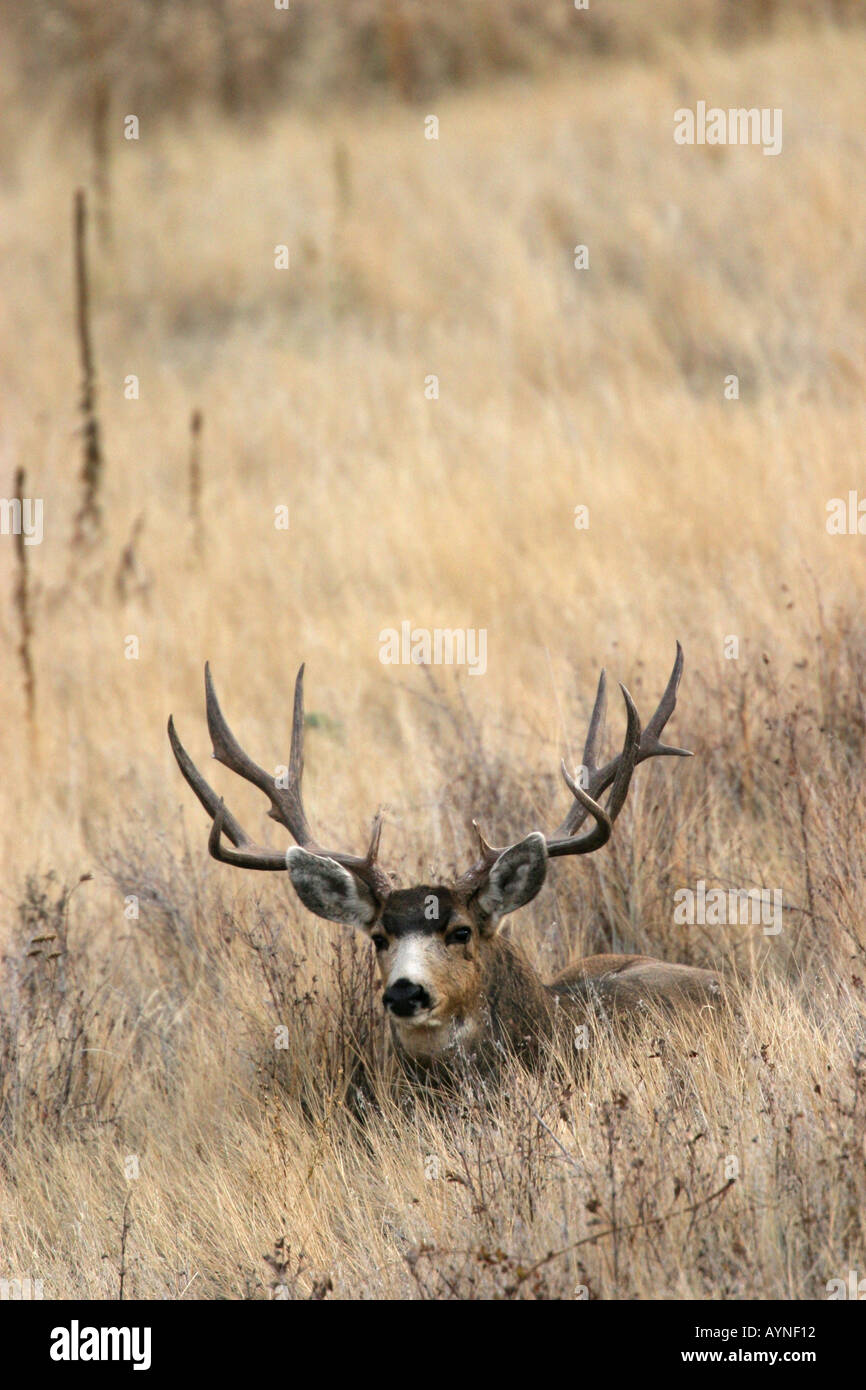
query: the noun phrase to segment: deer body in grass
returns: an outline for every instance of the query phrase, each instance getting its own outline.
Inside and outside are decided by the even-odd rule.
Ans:
[[[580,959],[546,984],[521,950],[498,930],[506,916],[530,902],[542,888],[551,859],[594,852],[604,845],[624,803],[636,765],[650,758],[691,756],[686,750],[664,745],[659,738],[674,709],[684,659],[678,643],[674,668],[655,714],[643,730],[629,692],[621,685],[628,720],[621,753],[603,765],[598,763],[606,703],[605,675],[602,671],[583,756],[586,790],[561,766],[572,801],[564,821],[551,836],[536,830],[509,846],[494,848],[478,832],[479,853],[471,867],[454,882],[395,889],[378,861],[382,816],[376,817],[367,854],[357,856],[325,848],[314,839],[302,802],[304,712],[302,666],[295,687],[289,775],[280,784],[245,753],[222,716],[208,667],[205,672],[207,718],[215,759],[265,792],[271,803],[269,815],[287,829],[297,844],[285,851],[255,844],[194,766],[169,719],[169,738],[181,772],[211,818],[209,852],[220,861],[243,868],[287,871],[301,902],[318,917],[352,926],[367,935],[375,948],[386,1008],[398,1047],[418,1064],[440,1064],[459,1057],[480,1058],[493,1047],[535,1052],[549,1042],[560,1018],[585,1019],[588,1009],[600,1005],[613,1015],[629,1015],[654,1002],[674,1009],[718,1000],[722,986],[715,972],[638,955],[599,954]],[[610,789],[605,806],[598,800]]]

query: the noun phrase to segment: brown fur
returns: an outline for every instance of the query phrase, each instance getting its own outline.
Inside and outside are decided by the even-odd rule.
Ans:
[[[595,955],[576,961],[547,985],[518,946],[496,931],[498,924],[486,919],[475,904],[446,889],[423,889],[406,891],[406,899],[389,905],[389,944],[378,953],[383,983],[393,970],[395,944],[411,935],[424,955],[425,975],[436,1003],[433,1022],[391,1019],[397,1046],[418,1064],[434,1064],[437,1069],[462,1057],[487,1065],[506,1050],[532,1061],[551,1042],[558,1020],[580,1025],[596,1010],[621,1019],[655,1004],[671,1008],[719,1003],[722,995],[721,981],[714,972],[636,955]],[[418,894],[440,894],[449,907],[444,923],[418,925]],[[447,945],[448,934],[461,927],[472,930],[470,942]],[[372,933],[382,933],[383,922]]]
[[[721,993],[721,981],[714,971],[665,962],[643,955],[600,955],[584,958],[574,963],[554,979],[548,987],[553,995],[563,1001],[587,1003],[598,1002],[609,1005],[617,1012],[634,1010],[650,1003],[661,1003],[667,1006],[689,1003],[700,1005],[719,1001]]]

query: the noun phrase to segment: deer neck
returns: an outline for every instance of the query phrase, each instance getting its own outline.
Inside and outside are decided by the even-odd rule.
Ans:
[[[520,1055],[532,1055],[551,1038],[554,1012],[550,996],[537,972],[519,947],[507,938],[498,935],[489,942],[482,972],[482,1007],[486,1021],[485,1039],[495,1046],[502,1046]]]

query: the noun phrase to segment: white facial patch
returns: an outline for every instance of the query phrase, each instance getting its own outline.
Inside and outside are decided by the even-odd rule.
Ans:
[[[434,938],[420,933],[413,933],[398,938],[385,987],[389,987],[399,980],[407,980],[426,989],[432,994],[430,976],[432,962],[435,956]]]

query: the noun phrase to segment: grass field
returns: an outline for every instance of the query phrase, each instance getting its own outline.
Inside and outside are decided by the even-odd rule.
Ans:
[[[825,1298],[827,1281],[866,1271],[866,924],[864,536],[827,534],[827,503],[866,488],[866,90],[866,31],[823,23],[723,47],[709,34],[487,74],[483,82],[317,108],[279,103],[244,119],[203,98],[182,117],[145,115],[138,140],[123,139],[124,90],[114,97],[107,154],[95,171],[89,133],[60,100],[14,101],[0,143],[0,465],[7,499],[18,468],[44,507],[44,541],[25,548],[34,704],[29,719],[21,668],[21,548],[0,535],[2,895],[0,901],[0,1279],[42,1279],[46,1297],[299,1297]],[[553,868],[545,892],[506,927],[548,977],[581,952],[630,949],[721,969],[739,1002],[736,1024],[651,1021],[629,1047],[598,1028],[589,1078],[513,1075],[502,1093],[434,1108],[412,1100],[397,1076],[366,943],[305,913],[283,876],[246,875],[207,858],[207,822],[176,770],[164,731],[169,712],[200,766],[208,753],[201,668],[209,658],[229,723],[265,767],[286,761],[294,671],[307,661],[307,804],[323,836],[360,849],[377,806],[387,811],[382,856],[404,885],[466,867],[473,815],[499,840],[560,821],[559,755],[577,763],[599,667],[627,683],[646,719],[662,691],[679,638],[687,664],[670,736],[697,756],[642,769],[608,849]],[[101,539],[73,547],[82,447],[72,234],[75,189],[87,189],[93,340],[104,459]],[[698,102],[783,109],[783,152],[675,145],[672,112]],[[487,631],[486,673],[381,664],[380,633],[402,624]],[[782,891],[783,930],[674,923],[674,892],[698,883]],[[256,837],[283,844],[252,790],[216,770],[212,778]],[[190,418],[200,410],[201,519],[189,517]]]

